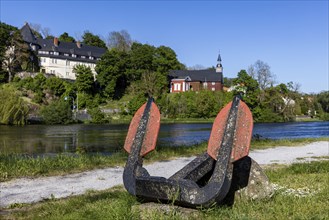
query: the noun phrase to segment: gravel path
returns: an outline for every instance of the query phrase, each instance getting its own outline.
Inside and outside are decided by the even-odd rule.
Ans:
[[[46,177],[33,179],[26,178],[22,178],[0,183],[0,207],[5,207],[11,204],[18,203],[32,203],[41,201],[52,197],[61,198],[85,193],[88,190],[101,190],[110,188],[117,185],[123,184],[122,179],[123,167],[118,167],[114,168],[100,169],[70,175]],[[274,163],[279,164],[290,164],[294,162],[305,162],[317,159],[314,157],[329,156],[329,141],[321,141],[312,143],[304,146],[290,147],[278,147],[262,150],[255,150],[250,152],[249,156],[251,157],[261,165],[269,165]],[[144,166],[152,176],[162,176],[168,178],[196,157],[187,157],[185,158],[178,158],[174,160],[157,162]]]

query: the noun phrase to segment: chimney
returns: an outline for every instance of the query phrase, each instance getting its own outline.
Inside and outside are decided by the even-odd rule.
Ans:
[[[54,46],[58,47],[58,42],[59,42],[57,37],[54,37]]]
[[[78,48],[81,48],[81,42],[79,41],[77,41],[76,44]]]

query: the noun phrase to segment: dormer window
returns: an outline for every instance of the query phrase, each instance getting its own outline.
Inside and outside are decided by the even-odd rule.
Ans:
[[[64,53],[64,56],[69,56],[69,54],[68,53]]]
[[[59,55],[59,52],[54,52],[54,55]]]
[[[78,56],[76,54],[72,54],[72,57],[76,58]]]
[[[81,58],[86,58],[86,56],[81,56]]]
[[[94,60],[94,57],[90,56],[89,55],[89,59]]]

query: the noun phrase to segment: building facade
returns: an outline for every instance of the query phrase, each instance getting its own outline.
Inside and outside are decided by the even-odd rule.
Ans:
[[[30,48],[37,53],[39,60],[40,72],[47,74],[51,74],[62,78],[74,80],[76,79],[75,73],[73,71],[74,66],[79,65],[77,64],[84,65],[90,67],[95,77],[96,75],[95,69],[96,63],[100,58],[106,51],[106,49],[82,44],[81,42],[72,43],[70,42],[60,42],[56,37],[53,39],[44,39],[36,38],[28,24],[26,23],[21,29],[21,33],[24,41],[29,44]]]
[[[216,69],[196,70],[175,70],[171,71],[169,75],[170,81],[170,93],[174,93],[190,91],[210,90],[211,91],[223,91],[223,68],[221,62],[221,58],[219,54],[217,61]]]

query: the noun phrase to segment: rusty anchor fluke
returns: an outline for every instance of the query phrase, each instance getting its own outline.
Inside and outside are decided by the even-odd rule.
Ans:
[[[248,156],[252,134],[253,124],[252,115],[247,105],[241,100],[240,96],[235,96],[233,101],[228,104],[220,111],[215,120],[212,128],[207,151],[197,157],[176,173],[169,178],[151,176],[143,166],[143,157],[148,153],[155,149],[158,134],[160,126],[160,113],[158,108],[151,98],[137,111],[132,120],[129,128],[125,143],[124,148],[129,154],[123,175],[124,186],[130,194],[137,196],[145,201],[168,202],[187,207],[209,207],[215,203],[219,204],[226,203],[230,194],[230,189],[237,188],[237,184],[231,181],[235,175],[233,171],[237,169],[235,165]]]

